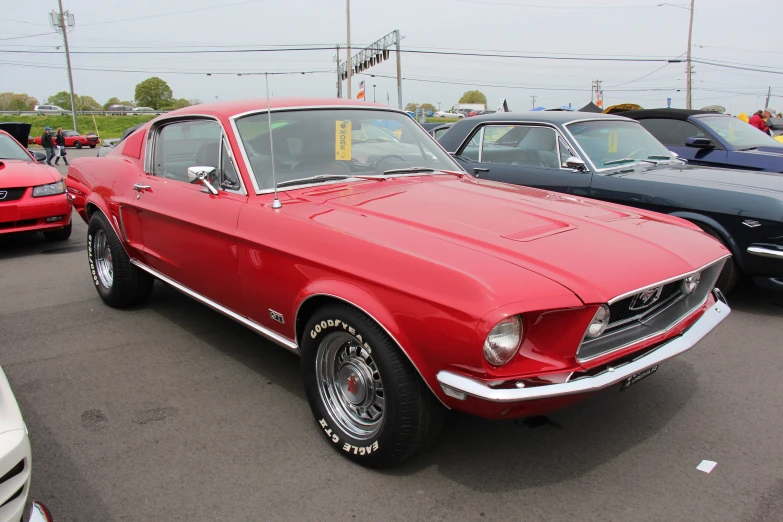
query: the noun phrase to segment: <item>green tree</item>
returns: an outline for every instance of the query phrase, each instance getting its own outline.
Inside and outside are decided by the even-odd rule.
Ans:
[[[101,110],[101,105],[93,98],[89,96],[75,96],[76,100],[77,110],[82,111],[96,111]]]
[[[460,99],[458,103],[486,104],[487,100],[486,96],[480,91],[476,90],[471,90],[464,93]]]
[[[107,110],[109,106],[117,104],[120,104],[120,100],[116,97],[112,97],[102,106],[103,110]]]
[[[414,103],[409,103],[405,106],[405,110],[407,111],[416,112],[416,111],[419,107],[419,105]]]
[[[431,111],[436,113],[437,109],[434,105],[427,103],[422,103],[419,108],[424,112]]]
[[[69,93],[65,91],[61,91],[47,98],[47,103],[50,104],[56,105],[66,110],[71,110],[71,102]]]
[[[178,99],[172,100],[171,105],[174,109],[178,109],[190,106],[191,104],[187,99],[182,98]]]
[[[174,102],[172,90],[165,81],[157,77],[151,77],[136,85],[135,90],[135,98],[139,106],[147,106],[157,110],[165,106],[171,105]]]
[[[38,100],[26,94],[6,92],[7,93],[0,93],[0,110],[7,111],[16,111],[31,110],[38,104]]]
[[[196,98],[193,98],[188,100],[189,105],[197,105],[205,103],[200,99]]]

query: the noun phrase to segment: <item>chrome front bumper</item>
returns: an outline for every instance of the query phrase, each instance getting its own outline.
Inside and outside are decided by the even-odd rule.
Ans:
[[[449,396],[464,400],[468,395],[492,402],[517,402],[558,397],[568,395],[594,392],[616,384],[644,370],[687,351],[700,341],[719,324],[728,317],[731,311],[720,291],[716,289],[714,293],[716,301],[685,333],[640,358],[616,368],[610,368],[597,375],[563,383],[519,388],[492,388],[483,382],[469,377],[445,370],[438,373],[437,378],[444,392]]]
[[[750,254],[765,257],[783,260],[783,251],[779,250],[775,250],[762,247],[752,246],[747,248],[747,252]]]

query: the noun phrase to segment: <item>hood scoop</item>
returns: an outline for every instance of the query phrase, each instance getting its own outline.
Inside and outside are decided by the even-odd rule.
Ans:
[[[572,230],[577,228],[575,225],[564,222],[551,220],[546,220],[550,223],[544,223],[539,226],[532,227],[522,231],[510,234],[505,234],[500,237],[514,241],[527,242],[531,241],[552,235]]]

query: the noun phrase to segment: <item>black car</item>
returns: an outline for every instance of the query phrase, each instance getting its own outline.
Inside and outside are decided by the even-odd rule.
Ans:
[[[651,109],[621,112],[619,115],[637,120],[665,146],[692,164],[783,173],[783,145],[753,126],[732,116],[697,110],[669,109]]]
[[[421,126],[430,134],[435,138],[438,139],[449,129],[450,129],[453,123],[422,123]]]
[[[568,112],[532,112],[527,113],[503,113],[474,117],[457,122],[438,140],[468,171],[480,178],[534,187],[633,206],[668,214],[689,220],[722,242],[733,253],[733,262],[727,263],[719,281],[719,288],[729,292],[741,273],[756,277],[759,284],[783,290],[783,174],[708,168],[689,165],[675,156],[636,121],[619,116]]]

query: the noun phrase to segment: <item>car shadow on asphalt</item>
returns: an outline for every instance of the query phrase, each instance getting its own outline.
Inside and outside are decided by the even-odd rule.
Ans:
[[[740,281],[733,291],[727,297],[728,302],[733,311],[757,314],[773,317],[783,317],[783,292],[775,292],[757,286],[750,280],[745,279]]]
[[[24,232],[14,234],[0,235],[0,261],[13,259],[40,254],[52,254],[76,252],[82,250],[86,250],[86,237],[74,234],[68,240],[52,242],[45,239],[42,234],[35,232]]]

